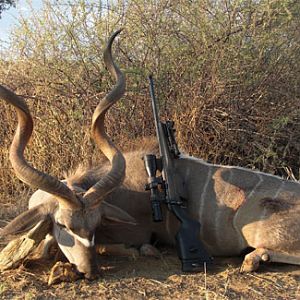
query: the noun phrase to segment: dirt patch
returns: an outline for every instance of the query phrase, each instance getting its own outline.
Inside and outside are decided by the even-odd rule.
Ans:
[[[180,265],[175,252],[171,249],[166,249],[160,259],[141,257],[135,259],[126,257],[100,257],[99,261],[103,271],[102,277],[95,281],[79,280],[73,283],[63,283],[49,287],[47,283],[51,263],[37,265],[25,268],[3,272],[0,281],[0,299],[73,299],[77,298],[92,299],[277,299],[300,299],[300,290],[299,286],[300,276],[300,267],[276,264],[263,265],[258,273],[246,274],[240,274],[239,270],[242,260],[241,258],[229,258],[215,259],[214,265],[207,268],[206,272],[195,274],[185,274],[180,271]]]

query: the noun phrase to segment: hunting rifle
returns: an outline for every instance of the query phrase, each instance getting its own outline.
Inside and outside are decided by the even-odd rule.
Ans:
[[[191,219],[187,212],[186,203],[189,203],[179,195],[182,183],[176,174],[174,166],[174,160],[180,159],[180,152],[177,145],[174,134],[175,130],[173,121],[161,122],[159,118],[157,103],[154,91],[154,85],[152,76],[149,76],[151,100],[157,136],[159,144],[160,157],[158,158],[152,154],[145,155],[144,160],[146,169],[149,177],[146,186],[146,190],[150,190],[150,198],[152,210],[153,221],[159,222],[163,221],[163,217],[161,204],[166,204],[168,208],[177,218],[181,224],[178,232],[175,237],[178,255],[182,263],[182,271],[187,272],[196,272],[201,271],[204,265],[212,262],[212,258],[209,256],[200,240],[200,224],[198,221]],[[162,176],[156,176],[157,171],[161,172]]]

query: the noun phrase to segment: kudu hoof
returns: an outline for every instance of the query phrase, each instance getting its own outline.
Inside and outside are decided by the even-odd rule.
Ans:
[[[57,283],[64,282],[71,282],[75,281],[84,277],[85,276],[81,273],[77,271],[76,266],[70,263],[57,262],[51,269],[48,281],[48,285],[59,284]]]
[[[161,257],[161,254],[157,248],[149,244],[144,244],[139,248],[140,254],[141,256],[145,256],[159,258]]]
[[[269,261],[270,257],[269,258],[268,250],[263,248],[257,248],[257,249],[250,253],[246,255],[242,265],[240,269],[240,273],[244,273],[256,271],[259,267],[261,261],[264,262]]]

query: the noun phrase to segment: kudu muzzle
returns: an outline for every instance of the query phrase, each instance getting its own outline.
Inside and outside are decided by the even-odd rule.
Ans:
[[[78,235],[69,230],[68,229],[57,224],[55,224],[53,229],[53,233],[57,242],[59,247],[70,263],[74,264],[79,272],[83,274],[85,278],[90,279],[94,279],[98,274],[97,257],[96,253],[96,249],[94,241],[95,238],[94,233],[91,238],[85,238]]]

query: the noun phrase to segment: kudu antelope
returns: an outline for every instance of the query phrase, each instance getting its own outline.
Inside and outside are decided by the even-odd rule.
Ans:
[[[66,185],[53,178],[31,169],[23,159],[22,154],[31,131],[26,127],[31,123],[28,110],[24,103],[12,94],[6,97],[10,103],[16,106],[19,116],[19,129],[12,145],[10,156],[17,174],[23,181],[42,190],[35,193],[29,204],[34,207],[17,218],[4,229],[5,234],[26,228],[44,218],[49,217],[53,220],[53,234],[67,258],[77,266],[80,271],[89,274],[93,268],[94,244],[123,244],[140,247],[154,239],[161,243],[174,245],[174,237],[180,223],[167,209],[163,208],[164,222],[153,223],[149,200],[149,193],[144,191],[144,185],[147,181],[147,174],[141,157],[156,150],[156,146],[150,143],[135,151],[124,154],[125,162],[121,154],[111,143],[103,132],[104,113],[121,95],[125,85],[123,77],[118,68],[107,57],[109,69],[117,78],[117,87],[98,105],[93,118],[93,135],[100,149],[109,157],[110,161],[95,169],[80,169],[66,179]],[[249,248],[253,250],[246,256],[242,266],[242,271],[252,271],[257,269],[261,261],[271,261],[295,264],[300,264],[299,216],[300,212],[300,184],[271,175],[238,167],[232,167],[209,164],[200,159],[187,156],[182,156],[174,161],[174,166],[177,177],[181,184],[180,195],[183,199],[187,199],[187,205],[190,216],[201,223],[201,239],[210,253],[215,256],[237,256]],[[104,217],[123,222],[122,226],[115,226],[108,222],[100,222]],[[73,241],[68,247],[64,239]],[[106,57],[110,53],[111,37]]]

